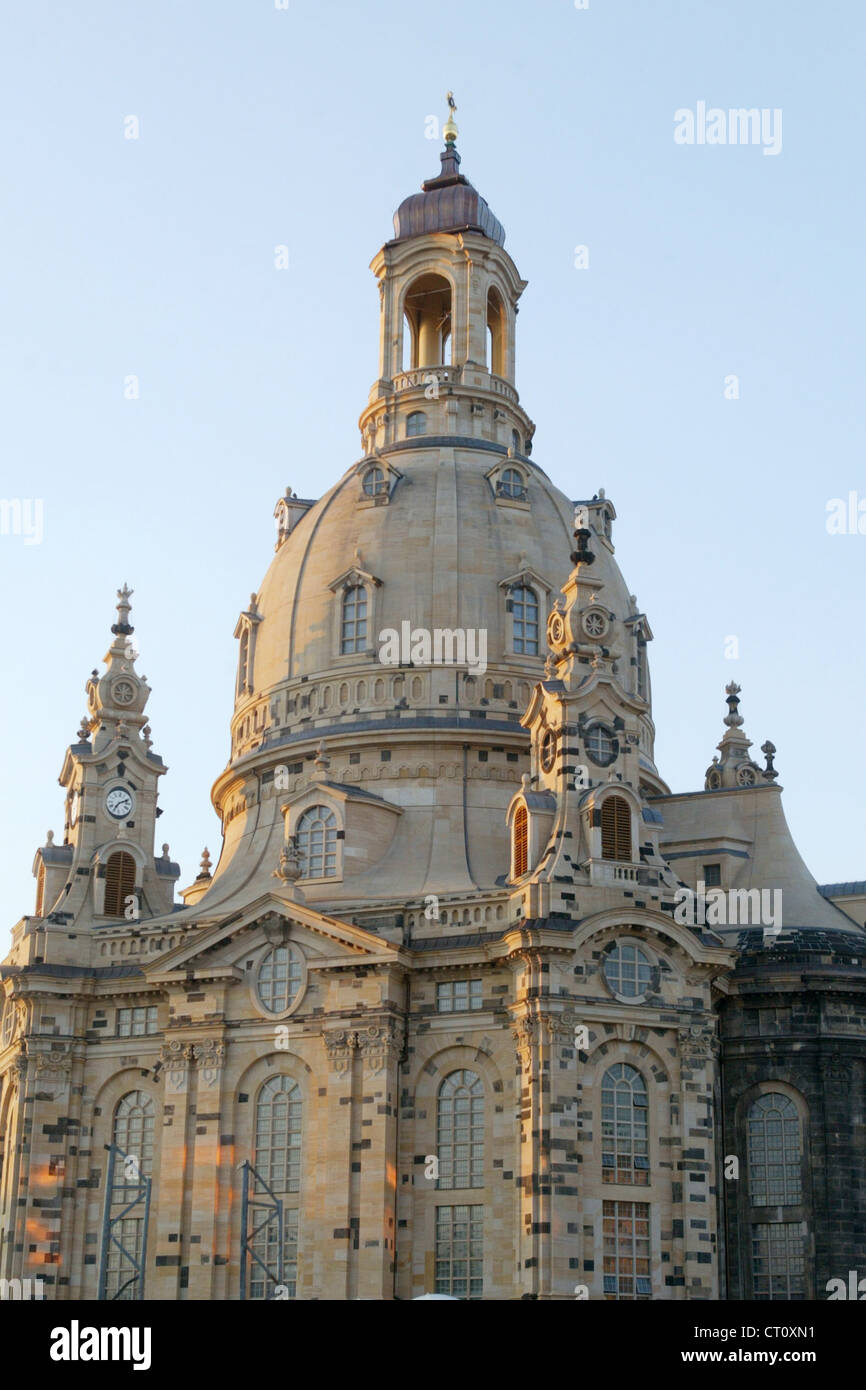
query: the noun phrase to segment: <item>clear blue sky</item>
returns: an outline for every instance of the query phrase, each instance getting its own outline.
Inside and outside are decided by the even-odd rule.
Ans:
[[[618,508],[617,556],[655,631],[651,654],[659,767],[675,791],[699,787],[723,728],[725,682],[739,680],[749,736],[776,742],[787,813],[803,854],[820,881],[866,877],[863,716],[866,536],[828,536],[826,501],[866,489],[863,406],[863,4],[780,0],[595,0],[582,12],[569,0],[423,6],[392,0],[363,4],[204,0],[64,4],[44,2],[7,11],[0,74],[3,223],[0,497],[43,500],[44,541],[0,536],[3,613],[3,909],[9,925],[34,906],[31,860],[49,825],[63,837],[59,766],[84,710],[83,681],[106,652],[116,587],[132,585],[139,667],[150,680],[154,747],[168,762],[159,829],[190,883],[205,842],[216,859],[220,839],[208,789],[226,761],[236,655],[233,626],[273,555],[273,504],[285,485],[315,497],[360,455],[357,418],[376,373],[378,300],[368,261],[390,233],[393,208],[438,168],[438,145],[425,139],[425,122],[456,91],[463,168],[506,226],[508,248],[528,282],[519,319],[518,388],[537,425],[534,458],[572,498],[604,486]],[[783,152],[768,158],[759,147],[675,145],[674,111],[697,105],[782,109]],[[290,270],[274,269],[274,246],[290,246]],[[123,399],[127,375],[139,376],[140,400]],[[726,375],[739,376],[740,400],[724,399]],[[574,269],[575,245],[590,247],[589,269]],[[123,139],[126,116],[139,117],[140,139]],[[739,659],[723,655],[729,635],[739,637]]]

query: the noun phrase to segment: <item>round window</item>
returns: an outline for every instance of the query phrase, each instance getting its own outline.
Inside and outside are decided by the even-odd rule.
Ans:
[[[543,736],[541,743],[540,758],[542,770],[548,774],[553,768],[555,760],[557,741],[555,732],[552,730],[547,730]]]
[[[599,609],[591,609],[583,615],[582,624],[584,631],[588,636],[594,639],[600,639],[608,632],[609,622],[607,615]]]
[[[619,749],[618,741],[610,731],[601,725],[596,725],[587,732],[584,741],[587,754],[594,763],[599,766],[608,766],[614,762],[618,755]]]
[[[625,998],[634,999],[644,996],[651,987],[653,974],[653,967],[649,959],[637,945],[629,942],[622,942],[615,945],[607,954],[604,964],[604,974],[608,985],[613,993]]]
[[[283,945],[270,949],[260,962],[257,978],[257,994],[262,1007],[272,1014],[282,1014],[288,1010],[300,989],[302,981],[302,967],[300,957],[291,947]]]

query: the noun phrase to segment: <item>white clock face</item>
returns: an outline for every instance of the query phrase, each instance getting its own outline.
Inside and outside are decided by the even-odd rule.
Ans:
[[[105,805],[108,812],[113,818],[120,820],[126,818],[133,810],[133,799],[131,794],[126,788],[118,786],[113,788],[107,793]]]

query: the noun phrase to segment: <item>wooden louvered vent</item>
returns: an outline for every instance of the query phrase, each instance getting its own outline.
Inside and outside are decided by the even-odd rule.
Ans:
[[[115,917],[124,917],[127,898],[134,893],[136,868],[135,861],[131,855],[125,852],[119,851],[111,855],[106,863],[104,914]]]
[[[513,831],[513,852],[514,864],[513,877],[517,878],[526,873],[528,866],[528,813],[525,806],[519,806],[514,816]]]
[[[631,832],[631,815],[629,806],[623,797],[612,795],[605,800],[601,809],[602,855],[604,859],[626,861],[632,861]]]

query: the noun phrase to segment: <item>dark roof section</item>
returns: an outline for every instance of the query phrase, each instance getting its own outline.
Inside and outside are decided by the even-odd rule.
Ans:
[[[453,145],[447,145],[440,158],[442,168],[439,176],[422,183],[422,192],[411,195],[402,202],[394,215],[395,241],[432,233],[473,231],[487,237],[501,247],[505,241],[504,229],[485,201],[467,179],[459,173],[460,157]]]
[[[818,890],[821,895],[828,899],[839,897],[861,895],[866,894],[866,881],[850,881],[841,883],[818,885]]]

